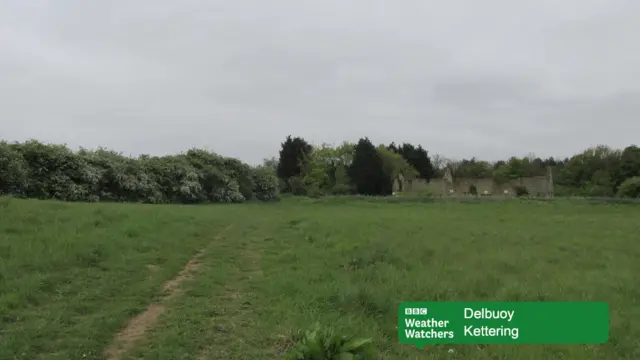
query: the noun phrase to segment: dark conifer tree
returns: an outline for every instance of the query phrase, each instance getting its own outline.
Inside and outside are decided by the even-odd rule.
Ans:
[[[435,176],[435,170],[428,155],[427,151],[423,149],[421,145],[415,148],[412,144],[404,143],[400,146],[396,146],[392,142],[393,148],[390,146],[389,148],[399,154],[411,165],[419,172],[419,178],[429,180]]]
[[[375,147],[367,137],[359,140],[356,146],[353,161],[349,169],[349,175],[355,187],[358,194],[367,195],[388,195],[390,188],[387,183],[389,180],[384,171],[383,160]]]
[[[281,145],[281,149],[279,153],[279,161],[277,167],[277,176],[281,179],[287,181],[292,177],[299,176],[301,175],[305,164],[313,148],[309,143],[302,138],[298,137],[292,138],[290,134]]]

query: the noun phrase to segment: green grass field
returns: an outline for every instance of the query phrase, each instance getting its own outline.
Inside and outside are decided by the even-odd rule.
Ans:
[[[0,359],[278,359],[295,339],[296,333],[319,321],[344,333],[373,338],[380,359],[640,359],[640,205],[591,205],[584,202],[553,201],[453,202],[388,202],[345,199],[290,199],[270,204],[185,206],[121,204],[84,204],[0,198]],[[608,344],[584,346],[441,345],[418,348],[399,344],[397,337],[397,304],[407,301],[469,301],[580,300],[607,301],[611,308],[611,335]],[[136,315],[143,314],[117,342],[119,351],[111,351],[114,338]],[[187,271],[180,273],[191,258]]]

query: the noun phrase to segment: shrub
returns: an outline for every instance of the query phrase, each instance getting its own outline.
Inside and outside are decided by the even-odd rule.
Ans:
[[[225,174],[236,181],[238,185],[238,190],[246,200],[251,200],[253,197],[254,184],[252,174],[252,170],[250,166],[243,163],[239,160],[231,158],[224,159],[224,161],[222,169]]]
[[[100,200],[126,202],[160,203],[169,201],[175,192],[177,192],[180,185],[174,183],[164,192],[154,173],[144,166],[145,164],[138,160],[124,157],[108,151],[100,150],[93,161],[97,171],[101,173],[96,192]],[[180,175],[175,175],[170,178],[178,177]]]
[[[285,360],[313,360],[317,359],[336,360],[344,359],[361,360],[372,358],[371,339],[359,339],[342,335],[330,331],[322,330],[317,323],[315,327],[307,331],[302,338],[284,357]]]
[[[252,170],[253,194],[256,199],[262,201],[268,201],[277,199],[279,191],[279,180],[272,169],[260,166]]]
[[[472,195],[477,195],[477,188],[475,184],[471,184],[469,187],[469,188],[468,192]]]
[[[84,159],[76,155],[64,145],[54,145],[44,144],[34,140],[30,140],[22,144],[15,144],[15,149],[21,154],[27,165],[27,177],[24,191],[26,196],[40,199],[55,198],[61,200],[66,200],[70,197],[74,200],[83,200],[83,194],[88,194],[86,179],[84,178],[88,165]]]
[[[11,145],[5,142],[0,142],[0,195],[5,194],[22,195],[26,188],[26,184],[28,177],[28,164],[19,152]]]
[[[614,190],[609,186],[605,186],[589,184],[589,185],[585,187],[583,191],[586,196],[595,197],[612,197],[614,194]]]
[[[0,197],[0,209],[4,209],[10,206],[11,203],[13,198],[10,196],[4,196]]]
[[[313,198],[319,198],[325,195],[325,194],[320,187],[315,184],[311,184],[310,186],[307,186],[306,191],[307,196]]]
[[[50,145],[31,140],[24,143],[14,143],[0,142],[0,194],[47,199],[52,198],[69,201],[105,201],[159,203],[200,203],[211,202],[234,203],[256,198],[263,201],[277,198],[279,184],[272,171],[254,169],[238,160],[224,157],[201,149],[191,149],[185,154],[157,157],[143,155],[137,158],[127,157],[106,149],[72,151],[63,145]]]
[[[425,198],[433,197],[434,195],[434,194],[431,190],[427,189],[424,189],[417,192],[415,192],[415,196]]]
[[[637,177],[632,177],[626,180],[619,186],[618,193],[618,197],[629,198],[640,198],[640,176],[635,176]]]
[[[190,149],[184,156],[190,165],[200,173],[204,180],[203,189],[209,200],[217,202],[221,199],[219,195],[227,191],[235,191],[236,186],[243,199],[249,200],[253,198],[253,192],[254,186],[251,167],[236,159],[230,158],[225,158],[214,153],[199,149]],[[228,185],[231,180],[235,181],[237,185]],[[233,195],[234,200],[239,197]],[[215,196],[211,195],[216,192]],[[227,202],[228,199],[222,202]]]
[[[240,187],[237,181],[233,180],[229,180],[224,186],[218,188],[213,191],[212,196],[213,202],[224,203],[239,203],[245,201],[244,197],[240,191]]]
[[[288,185],[290,189],[292,194],[298,196],[306,196],[307,194],[307,189],[302,178],[297,176],[293,176],[288,179]]]
[[[521,185],[518,185],[514,187],[514,190],[516,194],[518,197],[530,195],[528,190],[525,186]]]
[[[339,183],[335,185],[334,185],[332,189],[331,190],[331,194],[334,195],[349,195],[353,193],[353,189],[349,185],[345,184],[341,184]]]

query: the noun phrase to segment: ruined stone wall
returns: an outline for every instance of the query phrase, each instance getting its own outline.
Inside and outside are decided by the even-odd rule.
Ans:
[[[515,196],[515,187],[519,185],[526,187],[530,195],[537,196],[552,196],[553,192],[553,181],[547,176],[538,176],[536,177],[526,177],[511,181],[503,184],[497,183],[492,179],[480,179],[458,178],[450,182],[443,179],[432,179],[429,183],[422,179],[417,179],[404,183],[404,192],[413,193],[420,193],[427,192],[437,196],[443,196],[462,195],[468,193],[472,183],[476,186],[477,192],[480,196],[486,192],[491,195],[505,195],[505,190],[508,191],[508,196]]]
[[[537,177],[529,177],[520,179],[521,185],[526,187],[528,190],[530,195],[537,196],[535,195],[544,196],[550,194],[553,192],[552,188],[552,184],[546,176],[539,176]]]
[[[439,195],[445,192],[446,188],[445,187],[446,185],[443,179],[432,179],[429,183],[423,179],[414,179],[406,182],[404,187],[406,192],[413,193],[420,193],[427,192],[431,193],[435,195]]]

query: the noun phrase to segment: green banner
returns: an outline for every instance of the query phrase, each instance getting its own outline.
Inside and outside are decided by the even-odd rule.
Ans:
[[[398,337],[402,344],[415,344],[420,348],[428,344],[601,344],[608,341],[610,320],[608,303],[600,302],[406,302],[399,305]]]

